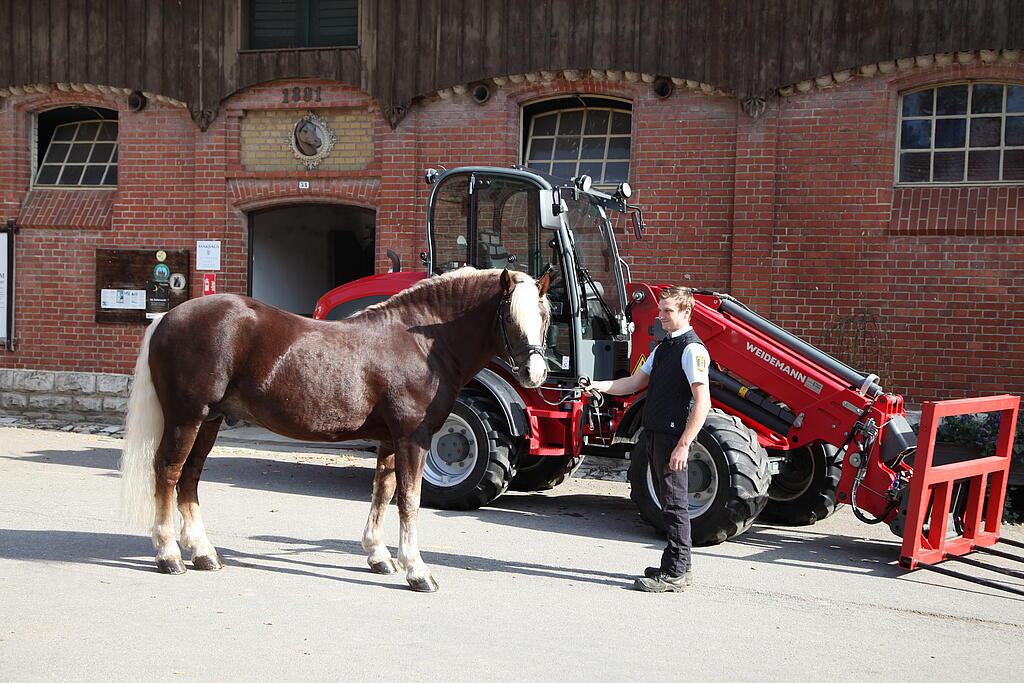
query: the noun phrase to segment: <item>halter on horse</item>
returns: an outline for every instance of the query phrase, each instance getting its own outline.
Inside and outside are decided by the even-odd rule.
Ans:
[[[202,524],[197,489],[203,467],[224,417],[242,418],[289,437],[315,441],[336,441],[363,438],[380,440],[370,513],[362,540],[372,572],[388,574],[398,569],[382,539],[383,520],[392,496],[397,495],[401,526],[398,565],[406,569],[408,583],[414,590],[430,592],[438,587],[418,551],[416,523],[426,448],[452,409],[459,390],[497,354],[508,354],[520,383],[530,388],[543,384],[547,373],[540,345],[549,320],[546,274],[538,282],[516,271],[463,269],[425,281],[342,322],[309,320],[240,295],[218,295],[187,301],[151,324],[144,336],[129,404],[126,441],[121,466],[125,504],[132,519],[151,528],[158,569],[176,575],[185,571],[173,524],[175,502],[182,517],[181,544],[190,551],[193,569],[216,570],[223,565]]]

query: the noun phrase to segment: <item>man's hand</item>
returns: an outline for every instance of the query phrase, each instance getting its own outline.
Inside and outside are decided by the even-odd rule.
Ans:
[[[680,440],[674,448],[669,458],[668,467],[670,471],[677,471],[685,469],[689,453],[689,443]]]

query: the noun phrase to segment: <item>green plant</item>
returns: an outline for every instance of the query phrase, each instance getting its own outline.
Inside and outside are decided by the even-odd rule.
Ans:
[[[945,418],[940,424],[937,433],[937,441],[950,442],[974,448],[982,455],[994,455],[1001,421],[1001,413],[987,413],[979,416],[964,415]],[[1024,467],[1024,411],[1019,411],[1012,450],[1012,468]]]
[[[987,413],[982,415],[964,415],[945,418],[940,424],[937,430],[937,440],[941,442],[950,442],[975,449],[981,455],[994,455],[1001,422],[1001,413]],[[1024,411],[1019,411],[1012,450],[1011,463],[1011,471],[1024,472]],[[1016,495],[1011,489],[1008,493],[1004,510],[1004,521],[1011,523],[1024,523],[1024,496]]]

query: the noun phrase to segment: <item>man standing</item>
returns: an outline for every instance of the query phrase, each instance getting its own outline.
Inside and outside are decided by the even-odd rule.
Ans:
[[[659,321],[668,334],[651,354],[642,367],[629,377],[593,382],[589,389],[617,395],[631,394],[649,386],[642,418],[643,432],[633,451],[646,449],[656,486],[659,490],[667,533],[667,543],[659,567],[647,567],[643,577],[635,581],[634,588],[646,592],[683,592],[691,583],[691,540],[687,485],[687,462],[690,444],[695,440],[710,410],[710,394],[708,384],[709,354],[689,323],[695,299],[690,288],[677,286],[663,289],[659,298]]]

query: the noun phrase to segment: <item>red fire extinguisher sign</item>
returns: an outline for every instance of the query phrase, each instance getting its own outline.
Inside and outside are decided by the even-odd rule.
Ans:
[[[203,296],[215,294],[217,293],[216,282],[216,273],[211,273],[203,273]]]

